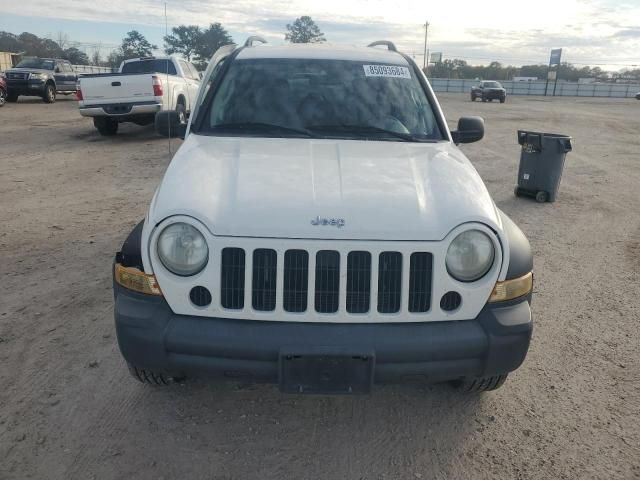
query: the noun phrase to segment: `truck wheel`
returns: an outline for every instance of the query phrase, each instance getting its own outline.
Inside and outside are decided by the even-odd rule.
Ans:
[[[43,96],[43,101],[46,103],[50,104],[55,102],[56,98],[56,93],[55,86],[50,83],[45,86],[45,90]]]
[[[5,90],[0,88],[0,107],[4,106],[5,103],[7,98],[7,94]]]
[[[97,117],[94,120],[94,125],[98,131],[102,136],[112,136],[116,135],[118,130],[119,124],[118,122],[109,118]]]
[[[454,386],[465,393],[475,393],[495,390],[501,387],[507,379],[508,374],[503,374],[499,375],[465,379],[454,382]]]
[[[159,386],[166,386],[173,382],[183,381],[184,377],[177,378],[169,376],[165,373],[137,367],[128,363],[128,368],[130,373],[134,378],[142,383]]]
[[[19,95],[18,95],[14,93],[7,93],[6,100],[9,103],[16,103],[18,99]]]
[[[471,101],[474,102],[475,102],[476,98],[475,95],[472,94],[471,97]]]
[[[488,100],[484,97],[482,97],[482,102],[485,102],[486,104],[487,101]]]
[[[187,114],[185,105],[182,103],[178,103],[176,106],[176,111],[178,114],[178,116],[180,124],[186,124],[187,122]]]
[[[507,98],[501,98],[500,101],[500,103],[505,103],[506,99]]]

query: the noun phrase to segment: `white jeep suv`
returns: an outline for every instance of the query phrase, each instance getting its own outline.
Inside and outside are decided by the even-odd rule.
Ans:
[[[114,268],[115,316],[119,347],[136,379],[156,384],[197,373],[278,383],[284,393],[366,393],[374,384],[420,378],[430,382],[450,380],[470,391],[494,390],[524,361],[531,337],[532,254],[528,241],[514,223],[496,207],[476,170],[455,144],[481,140],[484,130],[482,118],[462,118],[456,131],[450,132],[428,81],[413,61],[386,41],[358,49],[323,45],[254,46],[253,36],[243,47],[227,46],[214,54],[204,79],[196,108],[187,126],[179,123],[176,112],[160,112],[155,121],[159,133],[185,137],[154,196],[146,217],[133,231],[116,257]]]

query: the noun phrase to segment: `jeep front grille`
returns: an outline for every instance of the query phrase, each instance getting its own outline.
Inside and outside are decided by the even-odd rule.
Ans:
[[[364,251],[352,251],[348,253],[347,268],[347,275],[346,310],[350,313],[368,313],[370,306],[371,262],[371,253]]]
[[[331,250],[323,250],[316,253],[315,286],[315,310],[320,313],[333,313],[337,312],[339,306],[340,272],[340,256],[339,252]]]
[[[255,310],[262,311],[274,311],[276,303],[276,270],[277,254],[275,250],[271,249],[256,249],[253,253],[252,297],[252,305]]]
[[[401,298],[402,262],[402,254],[398,252],[382,252],[379,257],[378,282],[378,312],[383,313],[395,313],[399,311]]]
[[[286,250],[284,257],[284,271],[283,294],[283,307],[286,312],[301,313],[307,311],[309,260],[309,255],[307,251],[303,250]]]
[[[223,248],[221,258],[221,290],[220,292],[221,304],[224,308],[231,309],[244,309],[245,275],[245,251],[240,248]]]
[[[265,248],[250,250],[229,247],[222,249],[219,261],[220,269],[220,282],[219,303],[226,310],[244,310],[248,301],[255,312],[272,312],[276,310],[294,314],[313,311],[323,314],[331,314],[341,311],[351,314],[365,314],[374,310],[381,314],[396,314],[400,312],[425,313],[431,310],[433,255],[429,252],[412,252],[384,251],[373,254],[369,251],[355,250],[350,251],[320,250],[311,253],[305,250],[291,249],[285,251]]]
[[[423,313],[429,311],[431,304],[431,290],[432,264],[432,254],[424,252],[415,252],[411,254],[410,261],[409,294],[409,302],[408,311],[414,313]]]

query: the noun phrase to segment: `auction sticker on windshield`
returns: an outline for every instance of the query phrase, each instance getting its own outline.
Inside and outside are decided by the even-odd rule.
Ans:
[[[370,77],[381,77],[400,78],[411,79],[409,68],[401,66],[387,65],[363,65],[365,74],[365,76]]]

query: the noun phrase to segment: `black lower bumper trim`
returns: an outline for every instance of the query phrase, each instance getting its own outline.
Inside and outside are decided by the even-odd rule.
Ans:
[[[279,382],[279,359],[282,351],[312,352],[320,348],[341,348],[356,352],[371,352],[375,356],[374,383],[402,381],[404,377],[421,377],[433,381],[507,373],[518,368],[526,356],[532,331],[531,312],[526,299],[506,304],[487,305],[475,319],[459,321],[381,324],[348,324],[253,321],[177,315],[172,312],[164,299],[134,293],[115,285],[115,318],[119,346],[125,359],[138,367],[161,370],[177,374],[196,373],[246,378],[275,383]]]

